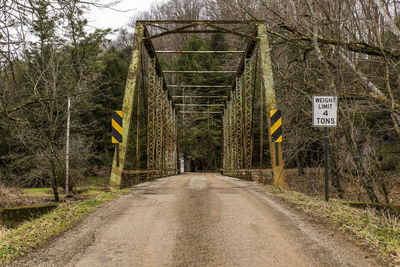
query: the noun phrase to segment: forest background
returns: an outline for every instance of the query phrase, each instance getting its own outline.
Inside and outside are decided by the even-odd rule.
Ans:
[[[86,11],[96,2],[56,0],[42,0],[20,1],[1,1],[0,15],[0,183],[9,186],[52,186],[56,192],[59,186],[64,186],[67,97],[72,97],[71,138],[71,173],[72,185],[80,183],[91,175],[109,175],[113,149],[110,139],[110,113],[121,108],[133,39],[134,22],[138,19],[182,20],[215,19],[265,20],[268,29],[271,46],[273,67],[278,103],[283,112],[284,157],[287,168],[297,168],[297,175],[302,178],[310,169],[319,170],[323,163],[323,142],[321,129],[311,127],[311,95],[335,95],[339,97],[338,127],[330,130],[331,151],[330,155],[332,187],[338,197],[388,203],[399,201],[399,167],[400,107],[398,101],[400,94],[400,37],[399,4],[392,0],[319,0],[170,0],[153,6],[150,11],[137,14],[130,24],[120,29],[116,39],[108,40],[110,29],[93,29],[87,26]],[[179,149],[183,156],[191,162],[191,170],[204,171],[215,171],[221,168],[221,120],[214,117],[200,122],[187,119],[181,124]],[[190,35],[165,37],[154,45],[159,49],[172,47],[190,50],[222,50],[241,46],[245,41],[218,34],[208,36]],[[228,57],[212,57],[204,55],[186,55],[172,58],[161,57],[160,61],[166,69],[232,69],[235,61]],[[203,83],[202,76],[191,78],[176,76],[174,82]],[[262,167],[268,168],[268,146],[264,146]],[[230,82],[218,75],[207,81],[211,83]],[[224,92],[210,90],[202,93],[219,94]],[[309,184],[308,177],[296,181]],[[313,179],[321,179],[317,170]],[[255,157],[254,167],[260,166]],[[259,137],[255,136],[255,143],[259,142]]]

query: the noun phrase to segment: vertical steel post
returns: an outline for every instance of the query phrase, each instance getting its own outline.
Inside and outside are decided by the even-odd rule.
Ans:
[[[236,84],[238,92],[237,94],[238,96],[237,106],[236,106],[238,114],[238,126],[237,130],[238,134],[238,168],[241,169],[243,168],[243,157],[244,152],[243,124],[243,117],[244,119],[243,112],[243,80],[242,76],[238,76],[236,80]]]
[[[110,178],[110,185],[114,187],[120,187],[122,183],[123,168],[124,168],[129,137],[129,133],[131,122],[132,113],[134,97],[136,91],[138,90],[137,85],[138,78],[140,77],[140,63],[142,43],[143,38],[144,28],[143,24],[137,22],[135,30],[135,42],[132,50],[132,54],[131,61],[128,72],[128,77],[125,89],[123,104],[122,110],[124,114],[123,119],[123,142],[119,144],[120,156],[120,163],[117,167],[117,157],[115,152]]]
[[[260,162],[259,166],[261,170],[261,174],[262,176],[263,162],[263,154],[264,136],[264,93],[263,88],[264,87],[260,86]]]
[[[163,158],[162,152],[163,140],[163,127],[162,112],[163,108],[162,93],[162,79],[159,77],[157,77],[157,85],[156,89],[157,95],[156,100],[157,98],[156,111],[156,122],[157,126],[156,133],[156,167],[158,171],[160,171],[162,177]]]
[[[226,124],[227,119],[226,118],[227,110],[225,107],[222,120],[223,126],[223,175],[227,168],[227,122]]]
[[[137,98],[137,103],[136,118],[137,122],[136,129],[136,169],[140,169],[140,129],[140,91],[142,90],[136,90]],[[144,86],[143,84],[142,86]],[[139,176],[138,174],[137,176]]]
[[[274,109],[278,109],[277,106],[275,95],[273,76],[269,43],[267,33],[266,25],[263,23],[259,23],[257,26],[257,32],[259,39],[260,59],[261,75],[262,85],[265,91],[265,102],[267,110]],[[276,153],[276,149],[272,141],[270,133],[268,134],[271,162],[272,167],[274,176],[274,185],[284,188],[286,187],[284,168],[284,163],[282,153],[282,146],[278,146],[278,153]],[[270,116],[267,116],[267,124],[270,132],[271,126],[271,121]],[[280,163],[278,167],[277,162]]]
[[[237,160],[236,162],[236,148],[237,140],[236,129],[237,121],[235,108],[236,96],[236,90],[233,90],[232,93],[232,97],[230,103],[231,103],[232,111],[231,115],[232,117],[232,168],[233,174],[235,177],[237,168],[236,164]]]
[[[252,112],[253,96],[254,92],[253,87],[253,77],[254,79],[253,70],[254,66],[253,65],[254,61],[254,57],[252,56],[245,59],[244,78],[244,116],[245,117],[244,122],[244,141],[245,145],[244,147],[245,165],[245,169],[250,169],[252,166]]]

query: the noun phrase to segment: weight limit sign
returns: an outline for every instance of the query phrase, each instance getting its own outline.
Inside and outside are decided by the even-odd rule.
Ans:
[[[325,169],[324,174],[325,172],[325,200],[329,202],[329,152],[328,127],[337,127],[337,107],[338,105],[337,100],[337,96],[313,96],[313,127],[324,127],[324,150],[325,158],[324,156]]]
[[[337,96],[313,96],[313,127],[333,127],[337,126]]]

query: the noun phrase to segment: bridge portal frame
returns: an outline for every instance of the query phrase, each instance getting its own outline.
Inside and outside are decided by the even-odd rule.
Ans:
[[[275,94],[270,50],[268,38],[268,32],[264,21],[230,21],[224,20],[216,21],[205,20],[195,21],[183,20],[179,21],[136,21],[134,42],[125,90],[122,109],[124,114],[123,121],[123,141],[120,145],[119,167],[116,163],[116,151],[114,155],[110,179],[110,185],[114,187],[124,186],[123,175],[133,175],[146,174],[148,179],[178,174],[177,112],[167,88],[176,86],[167,84],[163,74],[177,72],[173,70],[167,71],[162,71],[156,53],[191,53],[191,51],[155,51],[151,40],[170,34],[178,34],[194,32],[204,33],[215,32],[232,34],[248,39],[246,51],[205,51],[201,53],[237,53],[244,54],[235,75],[223,114],[223,165],[222,174],[231,176],[243,178],[243,170],[248,170],[249,174],[252,166],[253,130],[252,114],[254,93],[256,86],[256,71],[259,69],[263,97],[265,110],[278,109]],[[149,57],[148,92],[150,96],[147,105],[147,170],[126,170],[125,167],[134,101],[134,96],[138,93],[140,76],[144,74],[141,69],[143,65],[142,58],[143,48],[145,48]],[[281,142],[276,147],[268,133],[270,157],[275,186],[286,187]],[[225,27],[233,24],[246,24],[254,26],[254,31],[251,35]],[[146,27],[154,27],[163,31],[154,35],[150,35]],[[270,117],[266,115],[268,131],[270,131],[271,125]],[[172,29],[164,25],[179,25]],[[209,71],[197,71],[193,73],[208,73]],[[229,70],[219,72],[233,74]],[[139,138],[137,138],[137,146],[139,146]],[[184,85],[190,87],[196,85]],[[261,125],[261,135],[263,130]]]

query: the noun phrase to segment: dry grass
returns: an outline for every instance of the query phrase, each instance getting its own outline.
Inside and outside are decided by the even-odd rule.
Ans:
[[[2,238],[11,232],[12,230],[0,225],[0,239]]]
[[[377,211],[373,209],[360,209],[351,207],[336,199],[331,199],[328,203],[319,197],[313,197],[293,191],[285,190],[281,191],[271,186],[264,186],[267,190],[274,193],[281,198],[288,202],[296,205],[296,208],[311,216],[322,218],[328,223],[336,227],[345,232],[352,232],[367,246],[377,251],[383,260],[394,265],[400,264],[400,218]]]
[[[0,184],[0,206],[3,207],[9,207],[18,205],[21,201],[21,196],[20,192],[16,189],[7,187],[2,184]]]

